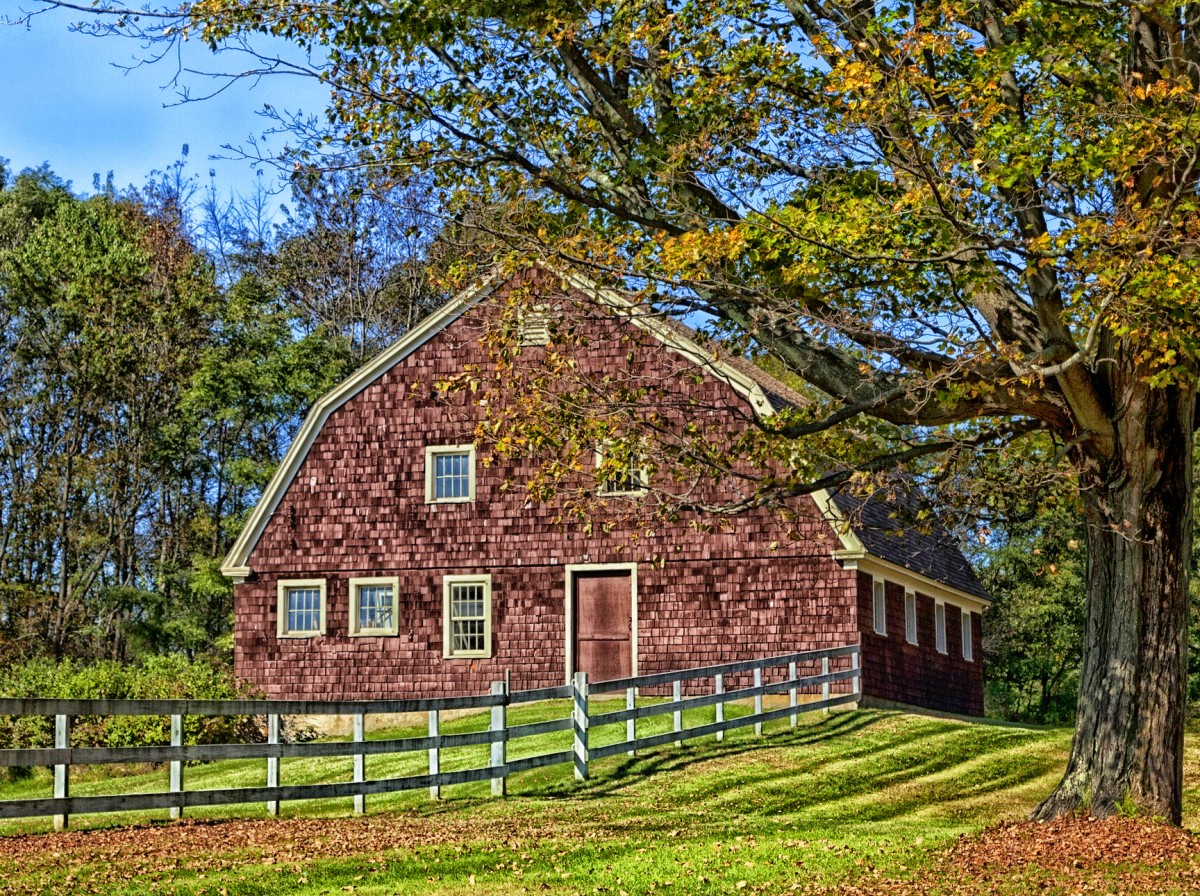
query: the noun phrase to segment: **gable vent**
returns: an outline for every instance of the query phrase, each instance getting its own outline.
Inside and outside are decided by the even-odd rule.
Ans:
[[[550,342],[549,316],[550,312],[548,307],[544,305],[537,305],[523,314],[520,321],[519,332],[519,342],[521,346],[539,346],[546,345]]]

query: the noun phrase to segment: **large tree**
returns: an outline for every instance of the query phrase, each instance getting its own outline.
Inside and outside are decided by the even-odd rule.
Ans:
[[[308,52],[306,65],[331,85],[329,144],[341,157],[404,177],[421,170],[476,207],[516,201],[531,209],[527,234],[540,251],[642,289],[648,307],[697,308],[819,389],[827,398],[778,422],[783,435],[802,441],[867,416],[882,421],[841,453],[877,470],[888,461],[1000,445],[1019,450],[1019,435],[1040,430],[1055,442],[1057,464],[1078,483],[1086,524],[1088,614],[1076,731],[1065,777],[1039,815],[1086,808],[1101,816],[1126,805],[1179,820],[1196,381],[1200,335],[1195,316],[1200,4],[1079,0],[896,0],[639,0],[585,5],[567,0],[361,3],[356,0],[196,0],[123,25],[243,47],[256,33],[286,38]],[[810,467],[796,450],[794,475],[772,485],[801,493],[829,470]]]
[[[280,299],[280,292],[247,270],[223,290],[208,257],[198,252],[190,236],[180,189],[160,182],[143,191],[78,197],[46,168],[9,177],[0,167],[0,658],[11,661],[35,655],[127,659],[145,652],[206,651],[232,627],[232,586],[215,569],[310,404],[352,366],[348,344],[323,331],[302,336],[299,312]]]

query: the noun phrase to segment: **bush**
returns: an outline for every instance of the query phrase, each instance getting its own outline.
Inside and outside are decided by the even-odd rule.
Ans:
[[[133,665],[112,662],[35,659],[0,670],[0,696],[24,698],[120,699],[237,699],[253,696],[246,687],[237,683],[229,666],[210,659],[189,660],[181,655],[150,656]],[[161,716],[83,716],[72,719],[71,746],[121,747],[159,745],[170,743],[170,718]],[[186,744],[243,742],[261,740],[260,728],[250,716],[185,717],[184,740]],[[31,748],[53,746],[53,718],[0,716],[0,748]]]

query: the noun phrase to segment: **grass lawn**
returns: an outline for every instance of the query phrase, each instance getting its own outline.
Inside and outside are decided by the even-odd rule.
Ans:
[[[854,711],[802,719],[797,729],[775,722],[757,739],[750,729],[728,735],[723,746],[708,741],[594,762],[589,782],[576,783],[568,765],[513,776],[505,800],[488,797],[486,783],[447,788],[437,803],[421,792],[373,798],[364,817],[350,816],[350,800],[284,804],[283,819],[265,819],[260,805],[215,810],[181,823],[163,822],[164,812],[71,819],[75,831],[58,835],[20,835],[48,828],[46,820],[7,825],[0,837],[0,893],[341,893],[402,894],[519,893],[577,894],[848,892],[974,892],[1075,892],[1079,869],[1060,869],[1047,859],[1026,863],[1019,877],[988,871],[988,855],[946,857],[982,829],[1023,817],[1061,774],[1070,732],[970,723],[880,711]],[[1102,892],[1186,892],[1188,888],[1138,890],[1131,882],[1150,858],[1126,860],[1109,848],[1095,858],[1087,883]],[[188,788],[262,785],[263,761],[188,767]],[[336,774],[349,779],[350,759],[284,761],[284,784]],[[368,758],[368,778],[420,773],[420,758]],[[1000,829],[1008,839],[971,838],[1003,858],[1020,853],[1027,826]],[[0,799],[46,794],[49,778],[40,770],[30,778],[0,787]],[[1187,822],[1197,820],[1200,759],[1189,751]],[[125,788],[165,789],[165,770],[126,775]],[[978,866],[990,889],[958,889],[968,878],[939,868],[951,860],[950,868]],[[74,795],[112,790],[109,776],[73,780]],[[514,756],[564,748],[555,735],[510,751]],[[478,716],[443,725],[446,733],[486,725]],[[469,749],[442,762],[444,769],[480,760]],[[1158,867],[1173,868],[1177,857],[1146,847]],[[551,710],[530,706],[513,722],[528,721]],[[1084,839],[1101,843],[1099,825]]]

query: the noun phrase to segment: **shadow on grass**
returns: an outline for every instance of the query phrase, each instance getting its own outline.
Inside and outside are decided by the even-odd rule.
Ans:
[[[923,813],[963,814],[972,806],[1004,802],[1006,791],[1029,785],[1061,769],[1064,758],[1053,746],[1031,750],[1030,746],[1046,744],[1045,730],[973,726],[953,720],[875,712],[834,714],[817,722],[750,741],[665,748],[636,757],[623,757],[613,766],[595,765],[592,780],[542,797],[592,801],[606,800],[622,793],[635,793],[644,798],[654,776],[704,766],[704,775],[685,775],[666,780],[654,795],[668,805],[704,804],[708,811],[739,813],[747,806],[763,817],[802,816],[831,823],[848,817],[861,822],[888,821]],[[646,829],[666,829],[677,824],[668,811],[657,822],[652,816],[641,821]],[[904,727],[899,739],[892,720]]]
[[[499,802],[487,793],[487,783],[448,787],[441,802],[423,801],[419,791],[382,795],[369,801],[382,811],[431,817],[477,811],[500,816],[527,804],[577,802],[581,812],[616,822],[621,818],[647,832],[678,826],[680,817],[702,807],[716,819],[754,814],[769,818],[794,817],[808,822],[831,823],[846,819],[885,821],[921,813],[963,814],[972,808],[1005,804],[1005,791],[1028,786],[1062,766],[1056,740],[1044,730],[970,724],[961,720],[908,714],[887,710],[854,710],[809,717],[795,728],[772,724],[763,736],[753,736],[748,728],[729,733],[720,745],[711,737],[661,747],[633,756],[619,755],[592,763],[588,782],[575,782],[569,764],[542,769],[509,779],[511,799]],[[260,779],[262,766],[232,769],[188,770],[192,784],[230,784],[230,777]],[[290,784],[333,774],[349,779],[349,759],[335,767],[285,764]],[[335,807],[304,801],[300,814],[336,812]],[[420,772],[373,764],[370,771],[379,776]],[[142,780],[138,785],[161,789],[165,782]],[[468,718],[462,727],[477,727],[487,722]],[[473,762],[487,762],[483,755],[470,754]],[[1007,806],[1020,799],[1009,795]],[[559,749],[548,742],[541,749]]]

